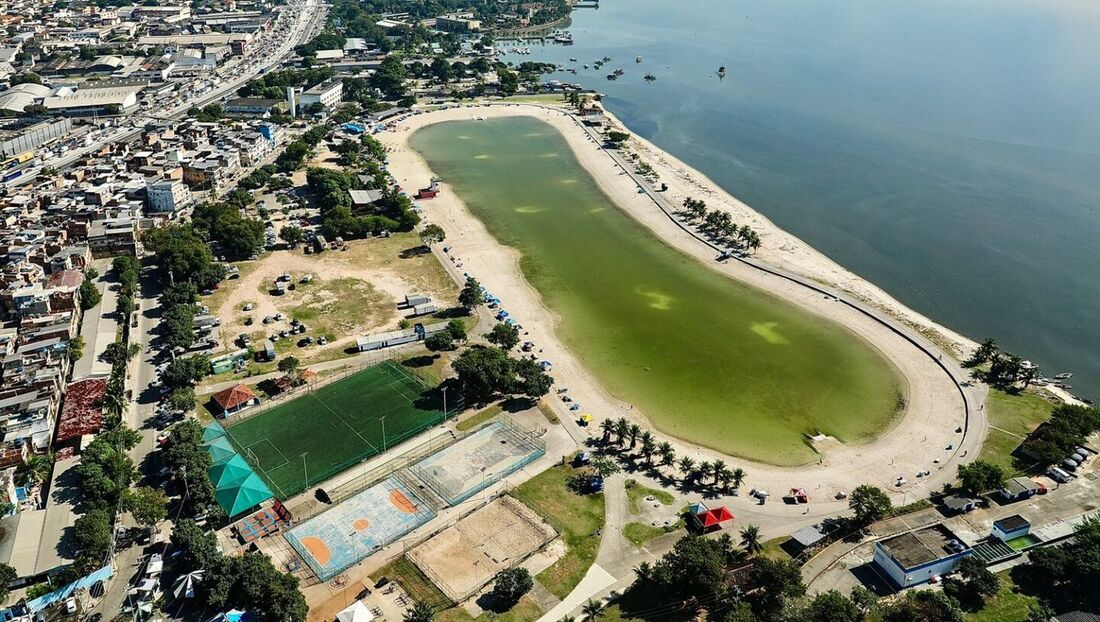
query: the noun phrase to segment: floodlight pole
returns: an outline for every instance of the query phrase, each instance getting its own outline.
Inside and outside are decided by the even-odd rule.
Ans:
[[[384,415],[380,417],[382,430],[383,440],[383,452],[387,451],[387,446],[385,428],[385,420],[386,416]]]
[[[306,456],[310,452],[306,451],[301,454],[303,465],[303,471],[305,483],[305,487],[307,488],[309,487],[308,478],[307,466],[306,461]]]
[[[442,387],[443,409],[443,419],[445,423],[447,416],[448,412],[447,407],[447,400],[446,396],[447,392],[447,386]]]

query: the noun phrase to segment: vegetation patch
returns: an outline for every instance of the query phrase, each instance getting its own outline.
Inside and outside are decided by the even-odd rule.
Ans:
[[[500,405],[492,405],[466,419],[459,422],[455,426],[458,431],[466,431],[471,430],[487,422],[501,413],[502,409]]]
[[[568,480],[580,472],[568,465],[560,465],[549,469],[514,489],[511,494],[545,519],[560,535],[567,546],[566,554],[551,566],[537,575],[536,579],[558,598],[565,598],[581,580],[594,561],[599,548],[600,538],[599,532],[604,524],[604,499],[602,494],[580,495],[573,492],[567,486]]]
[[[674,495],[666,491],[647,487],[639,484],[634,479],[628,479],[625,484],[625,488],[628,499],[630,513],[636,515],[642,512],[642,502],[649,496],[653,496],[657,501],[666,506],[671,505],[674,501]]]
[[[437,611],[441,611],[452,608],[455,604],[418,568],[404,554],[371,575],[371,580],[376,581],[385,577],[400,584],[403,589],[416,601],[428,605]],[[464,618],[450,618],[460,620]]]

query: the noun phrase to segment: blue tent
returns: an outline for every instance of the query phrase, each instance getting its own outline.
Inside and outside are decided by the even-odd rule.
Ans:
[[[216,500],[229,517],[234,517],[270,499],[274,496],[270,489],[256,473],[250,470],[249,475],[241,482],[217,488],[215,495]]]
[[[225,436],[225,431],[223,427],[216,422],[212,422],[203,428],[202,437],[202,443],[207,444],[214,440]]]
[[[221,489],[225,487],[237,485],[245,481],[249,476],[254,474],[253,470],[240,456],[235,454],[232,458],[220,464],[215,465],[210,469],[209,474],[210,480],[216,489]]]

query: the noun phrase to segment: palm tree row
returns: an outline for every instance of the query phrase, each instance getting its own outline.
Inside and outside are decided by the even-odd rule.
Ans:
[[[760,236],[748,225],[739,226],[732,222],[732,216],[726,211],[718,209],[708,210],[704,201],[688,197],[684,200],[683,206],[690,216],[699,223],[699,227],[710,234],[724,239],[729,242],[735,242],[746,248],[756,251],[760,245]]]
[[[613,443],[617,446],[631,450],[638,448],[638,452],[647,466],[677,467],[684,483],[699,483],[710,482],[721,490],[738,489],[744,482],[747,473],[740,467],[730,469],[723,460],[697,462],[689,456],[681,456],[678,461],[675,449],[668,441],[657,442],[653,434],[647,430],[642,430],[638,424],[631,423],[624,418],[614,420],[607,418],[600,423],[603,445],[607,446]]]

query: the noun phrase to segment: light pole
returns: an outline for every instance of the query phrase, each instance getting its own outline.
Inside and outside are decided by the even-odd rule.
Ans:
[[[447,400],[446,396],[448,387],[444,386],[442,389],[443,407],[443,419],[445,423],[448,411],[447,408]]]
[[[310,452],[306,451],[301,454],[303,465],[303,472],[306,489],[309,487],[308,478],[307,466],[306,461],[306,456]]]
[[[385,420],[386,416],[384,415],[380,417],[382,430],[383,440],[383,452],[387,451],[387,446],[385,428]]]

